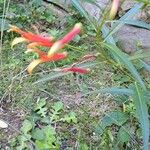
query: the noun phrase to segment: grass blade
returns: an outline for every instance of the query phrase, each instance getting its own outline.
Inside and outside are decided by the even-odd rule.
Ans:
[[[88,95],[102,93],[109,93],[115,95],[125,95],[130,96],[134,93],[133,92],[131,89],[123,88],[111,87],[113,88],[106,88],[92,91],[88,92],[84,94],[83,95],[83,96]]]
[[[96,32],[96,28],[95,25],[92,20],[90,16],[87,12],[82,6],[78,0],[71,0],[74,7],[78,10],[80,14],[86,18],[91,24],[95,30]]]
[[[144,28],[150,30],[150,24],[146,23],[142,21],[136,20],[125,20],[123,21],[115,20],[111,22],[122,23],[135,26],[137,27]]]
[[[41,76],[43,77],[32,84],[37,84],[43,82],[50,81],[48,80],[53,80],[66,75],[70,74],[72,72],[52,72],[47,75]],[[86,63],[77,65],[78,67],[85,68],[90,68],[94,66],[100,64],[95,62],[94,64],[94,62],[90,63],[92,62],[88,62]]]
[[[146,100],[143,93],[144,93],[140,87],[136,82],[135,85],[133,99],[136,109],[136,114],[137,112],[138,119],[141,125],[142,130],[143,138],[144,147],[143,148],[144,150],[148,150],[149,148],[148,149],[149,145],[148,147],[149,143],[149,121],[148,117],[149,117],[148,113],[148,109],[146,104]]]
[[[143,65],[144,69],[148,71],[149,73],[150,71],[150,65],[141,60],[140,61]]]
[[[143,89],[147,89],[146,88],[143,81],[142,80],[139,74],[136,69],[133,65],[132,63],[127,56],[128,55],[126,55],[117,47],[113,45],[109,44],[103,43],[103,46],[119,58],[121,64],[125,66],[135,79],[135,81],[139,82],[139,83],[142,87]]]
[[[146,51],[148,52],[138,52],[133,55],[134,56],[129,56],[129,59],[132,60],[138,60],[136,59],[140,60],[138,59],[150,58],[150,51]]]
[[[108,35],[110,31],[106,25],[103,25],[102,29],[102,33],[104,38]],[[106,42],[111,44],[116,45],[116,43],[112,35],[110,35],[106,40]]]

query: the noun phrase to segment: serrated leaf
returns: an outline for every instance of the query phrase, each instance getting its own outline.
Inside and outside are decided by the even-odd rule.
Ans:
[[[120,126],[124,124],[128,119],[128,115],[120,111],[114,111],[112,112],[111,112],[105,115],[99,123],[97,127],[96,128],[96,133],[101,134],[103,134],[103,132],[105,128],[114,124]]]
[[[56,133],[55,129],[51,126],[45,126],[43,129],[44,132],[47,137],[51,135],[55,135]]]
[[[46,150],[50,148],[50,146],[46,143],[45,143],[42,141],[36,140],[35,143],[37,149],[40,150]]]
[[[37,110],[37,114],[41,115],[41,117],[46,117],[47,109],[45,106],[44,108],[40,108],[38,112]]]
[[[119,126],[120,126],[125,123],[128,119],[128,115],[120,111],[114,111],[112,112],[111,112],[105,115],[106,116],[102,119],[101,123],[102,121],[102,125],[103,124],[106,126],[112,126],[110,125],[115,124]]]
[[[138,116],[138,120],[141,126],[143,138],[144,147],[143,148],[144,150],[148,150],[149,148],[148,149],[149,145],[149,132],[150,134],[149,130],[150,131],[149,127],[150,127],[149,123],[149,119],[148,108],[146,104],[146,100],[143,93],[145,92],[141,89],[141,87],[136,83],[135,82],[134,92],[133,99],[136,110],[137,116]]]
[[[59,102],[54,103],[54,106],[51,107],[56,111],[59,111],[63,109],[63,103],[61,101]]]
[[[32,138],[38,140],[44,140],[45,137],[44,134],[43,130],[38,128],[35,128],[32,132]]]
[[[35,111],[38,110],[46,105],[46,100],[44,99],[39,99],[37,103],[36,104],[34,111],[35,109]]]
[[[25,134],[27,134],[27,132],[28,132],[32,129],[33,125],[32,124],[29,120],[25,120],[22,124],[22,126],[20,130]]]
[[[146,89],[145,85],[139,74],[136,69],[133,65],[132,63],[127,56],[128,55],[126,55],[116,46],[110,44],[104,43],[103,42],[103,46],[116,55],[119,59],[121,64],[125,66],[132,75],[137,82],[139,82],[139,83],[143,89]]]
[[[67,123],[74,122],[72,123],[77,123],[77,121],[76,114],[74,112],[70,112],[67,116],[66,114],[65,117],[61,119],[61,120],[65,122],[66,120]]]
[[[124,126],[120,128],[118,134],[117,135],[118,141],[120,141],[122,143],[129,142],[130,140],[130,136],[128,132],[129,128],[128,128]]]

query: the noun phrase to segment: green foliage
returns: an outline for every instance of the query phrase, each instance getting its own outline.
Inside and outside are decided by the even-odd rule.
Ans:
[[[108,9],[104,9],[99,21],[91,16],[85,9],[82,4],[82,1],[74,0],[71,1],[72,5],[78,11],[68,10],[70,11],[67,18],[67,25],[56,25],[63,20],[57,20],[56,14],[43,4],[42,0],[31,0],[30,2],[18,3],[11,1],[11,6],[5,19],[3,17],[3,2],[0,1],[0,12],[1,16],[0,20],[1,32],[7,30],[9,24],[14,24],[27,30],[32,30],[30,25],[34,24],[40,27],[40,32],[46,31],[51,35],[56,37],[56,39],[62,37],[62,31],[58,30],[58,28],[69,28],[77,21],[82,22],[84,26],[82,35],[75,37],[73,44],[78,46],[66,45],[65,49],[67,49],[71,54],[71,58],[65,60],[60,63],[56,64],[53,63],[48,65],[48,69],[55,65],[61,66],[72,63],[73,59],[78,60],[78,56],[90,53],[100,53],[96,61],[79,64],[79,67],[92,68],[91,74],[84,76],[76,76],[72,75],[71,79],[70,90],[77,91],[82,90],[83,94],[82,97],[86,98],[88,105],[82,112],[79,107],[77,114],[72,110],[68,112],[63,103],[59,101],[54,103],[50,102],[44,98],[38,98],[37,102],[34,104],[32,94],[36,97],[39,95],[39,89],[50,89],[52,92],[56,88],[50,80],[58,81],[56,79],[67,75],[66,79],[68,85],[68,78],[70,73],[53,72],[47,73],[43,72],[39,74],[40,78],[37,76],[28,77],[23,71],[26,67],[25,60],[30,61],[31,57],[26,55],[22,54],[24,47],[18,46],[14,51],[10,50],[10,42],[14,36],[13,34],[5,35],[3,41],[7,40],[4,44],[4,50],[2,54],[2,62],[2,72],[6,72],[0,75],[3,81],[0,85],[0,97],[7,99],[7,97],[17,99],[21,99],[22,103],[29,103],[28,115],[23,122],[19,132],[19,136],[12,140],[12,149],[22,150],[27,149],[37,149],[41,150],[52,149],[60,149],[61,145],[68,136],[68,132],[71,133],[70,126],[75,126],[83,132],[78,134],[77,138],[73,132],[73,141],[71,141],[74,145],[78,145],[76,148],[83,150],[94,149],[141,149],[142,145],[141,140],[142,135],[144,150],[148,149],[149,131],[149,114],[148,110],[150,105],[150,101],[149,82],[145,80],[145,76],[141,71],[143,67],[150,72],[150,66],[142,60],[145,58],[149,58],[149,52],[143,53],[137,51],[134,55],[129,56],[120,50],[114,37],[114,33],[118,31],[123,25],[127,24],[136,26],[147,29],[150,29],[150,25],[142,21],[132,20],[132,17],[138,13],[144,5],[149,5],[148,0],[136,0],[140,3],[135,4],[127,13],[118,20],[111,21],[107,20]],[[101,99],[96,100],[100,93],[111,94],[113,100],[119,105],[116,111],[105,113],[104,117],[99,121],[96,119],[100,117],[91,117],[89,112],[91,105],[88,100],[94,101],[97,108]],[[114,74],[109,79],[112,84],[108,84],[107,86],[113,85],[113,87],[105,88],[98,87],[102,85],[103,87],[106,82],[101,83],[96,79],[102,76],[105,71]],[[100,64],[104,65],[108,65],[106,70],[100,70]],[[87,0],[85,1],[96,6],[95,1],[91,0]],[[74,90],[74,83],[76,83],[79,88]],[[111,29],[108,25],[108,22],[111,22]],[[94,84],[90,81],[93,80],[98,83]],[[37,86],[36,92],[32,87]],[[30,94],[29,95],[31,88],[34,93]],[[74,17],[74,14],[78,14],[77,18]],[[96,131],[91,127],[96,126]],[[24,101],[30,98],[30,101],[26,102]],[[82,19],[78,18],[81,13]],[[52,88],[48,85],[52,83]],[[80,116],[80,121],[76,118]],[[138,125],[142,128],[137,129]],[[30,97],[25,98],[27,94]],[[12,82],[9,86],[8,82]],[[119,101],[115,100],[119,97]],[[30,115],[30,107],[32,112]],[[22,89],[22,86],[27,87]],[[84,79],[88,79],[88,84],[87,81]],[[132,84],[136,81],[135,85]],[[7,91],[4,91],[5,87]]]
[[[119,50],[119,48],[113,45],[108,44],[104,43],[103,45],[116,56],[117,56],[120,61],[121,64],[126,66],[126,69],[128,69],[135,79],[136,80],[139,82],[143,89],[147,88],[145,86],[145,85],[136,69],[125,54]]]
[[[118,142],[119,141],[122,143],[126,143],[130,141],[130,136],[128,132],[130,127],[128,126],[123,126],[119,129],[117,137],[118,138]]]
[[[34,110],[35,111],[37,111],[37,114],[41,115],[41,117],[46,117],[47,109],[47,107],[45,107],[46,103],[46,100],[44,99],[38,99],[36,106]]]
[[[104,131],[106,127],[111,126],[114,124],[118,126],[122,126],[128,119],[128,115],[120,111],[114,111],[112,112],[111,112],[105,115],[100,122],[96,128],[96,133],[99,134],[103,134]]]
[[[149,126],[150,128],[149,119],[148,108],[146,104],[146,100],[144,96],[144,90],[136,83],[135,82],[134,92],[133,99],[136,110],[137,116],[139,121],[141,125],[143,137],[144,148],[142,149],[146,150],[150,149],[148,148],[149,146]]]
[[[64,115],[64,118],[62,115],[63,107],[63,103],[59,101],[54,103],[55,104],[50,107],[52,108],[47,107],[46,100],[42,98],[43,99],[38,98],[36,105],[33,111],[36,113],[38,119],[33,119],[36,117],[34,116],[30,116],[28,120],[27,119],[23,121],[22,126],[20,129],[20,130],[22,134],[18,136],[15,140],[12,141],[11,145],[18,150],[24,150],[25,148],[29,149],[31,145],[33,147],[34,147],[39,150],[58,149],[60,148],[60,145],[61,141],[59,141],[60,137],[59,137],[55,127],[54,128],[54,123],[56,126],[57,122],[65,122],[70,124],[73,123],[77,123],[76,113],[75,115],[75,113],[71,111],[70,113]],[[49,113],[49,114],[46,113],[50,112]]]

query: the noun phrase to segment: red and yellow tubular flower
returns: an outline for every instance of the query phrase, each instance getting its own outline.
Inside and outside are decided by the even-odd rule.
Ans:
[[[110,12],[110,16],[109,17],[111,20],[114,19],[117,13],[119,6],[120,0],[113,0]]]
[[[76,67],[72,67],[68,68],[64,68],[59,71],[66,72],[72,72],[76,73],[85,74],[89,72],[90,70],[91,69],[87,69]]]
[[[75,25],[71,31],[61,39],[55,42],[52,46],[48,53],[48,56],[53,55],[53,54],[58,52],[59,50],[65,46],[65,44],[66,44],[72,40],[76,35],[80,33],[82,25],[81,23],[79,23],[75,24]]]
[[[34,52],[38,53],[39,57],[39,59],[33,60],[29,65],[27,69],[28,73],[31,74],[32,74],[33,69],[38,65],[42,63],[47,62],[58,61],[63,59],[67,57],[67,52],[59,53],[57,53],[49,57],[48,58],[47,52],[44,52],[37,49],[29,49],[25,52]]]
[[[22,36],[14,39],[12,43],[12,47],[13,46],[21,42],[29,42],[28,46],[27,44],[27,49],[26,53],[31,52],[35,52],[38,54],[39,58],[32,61],[29,65],[27,69],[28,73],[31,74],[32,74],[33,69],[38,65],[42,63],[47,62],[58,61],[63,59],[67,57],[67,52],[61,52],[63,53],[57,52],[62,48],[69,42],[78,34],[80,33],[82,25],[81,23],[77,23],[69,33],[67,34],[61,39],[55,42],[53,41],[53,37],[44,37],[40,35],[32,34],[34,33],[28,32],[22,31],[22,30],[15,26],[11,26],[10,30],[8,31],[13,31],[18,33]],[[91,70],[74,66],[79,63],[78,62],[76,63],[70,67],[57,70],[58,71],[67,72],[71,72],[84,74],[89,72]],[[86,55],[82,58],[81,58],[80,62],[86,60],[92,60],[97,56],[93,55],[89,55]],[[40,46],[51,47],[49,51],[48,52],[44,52],[36,48],[38,46]]]
[[[12,43],[12,47],[17,44],[21,42],[33,42],[37,44],[33,46],[42,46],[51,47],[53,44],[53,39],[55,38],[51,37],[44,37],[40,35],[32,34],[34,33],[28,32],[22,31],[22,30],[15,26],[9,26],[12,27],[8,30],[11,31],[16,32],[20,34],[22,36],[18,38],[15,38]]]

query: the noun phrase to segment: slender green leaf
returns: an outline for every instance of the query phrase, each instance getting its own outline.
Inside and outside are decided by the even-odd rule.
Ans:
[[[150,71],[150,65],[141,60],[140,61],[143,65],[144,69],[146,69],[149,73]]]
[[[45,82],[49,80],[53,80],[66,75],[70,74],[72,72],[52,72],[47,75],[41,76],[43,77],[32,84],[37,84],[43,82]],[[85,68],[89,68],[99,64],[99,63],[94,62],[96,63],[93,62],[91,63],[92,62],[89,62],[85,63],[77,65],[79,67]]]
[[[88,92],[83,94],[83,96],[88,95],[100,93],[108,93],[116,95],[125,95],[130,96],[134,93],[133,92],[131,89],[123,88],[111,87],[113,88],[106,88],[92,91]]]
[[[133,99],[135,105],[136,111],[138,118],[139,121],[141,125],[143,138],[144,147],[143,148],[144,150],[148,150],[149,148],[148,149],[149,145],[148,147],[149,143],[149,126],[150,128],[149,124],[149,120],[148,109],[146,104],[146,100],[143,93],[144,93],[144,90],[143,92],[141,88],[136,82],[135,85]]]
[[[43,77],[32,84],[36,84],[41,82],[45,82],[49,80],[53,80],[66,75],[70,73],[68,72],[53,72],[47,75],[41,76]]]
[[[113,22],[126,24],[135,26],[147,29],[149,30],[150,28],[150,24],[146,23],[142,21],[136,20],[122,20],[124,21],[117,20],[113,20],[115,21],[111,21]]]
[[[125,66],[135,79],[135,80],[139,82],[139,83],[142,87],[143,89],[147,89],[146,88],[143,81],[142,80],[139,74],[136,69],[133,65],[132,63],[127,56],[128,55],[126,55],[117,47],[113,45],[109,44],[103,43],[103,46],[113,53],[115,54],[113,55],[116,55],[119,59],[122,64],[123,65]]]
[[[150,5],[150,1],[148,0],[136,0],[137,2],[141,2],[148,6]]]
[[[129,10],[126,14],[119,19],[120,22],[118,23],[114,23],[112,30],[109,32],[109,34],[105,37],[104,42],[113,34],[117,31],[125,24],[125,20],[130,20],[128,19],[132,18],[132,16],[136,15],[140,10],[143,5],[144,4],[135,4],[133,8]]]
[[[82,6],[80,2],[76,0],[71,0],[74,7],[78,10],[80,14],[84,16],[91,24],[94,28],[96,30],[95,24],[94,24],[92,19],[91,18],[91,17],[87,12]]]
[[[104,38],[108,35],[110,31],[106,25],[103,25],[102,30],[103,38]],[[112,35],[111,35],[106,39],[107,43],[108,43],[116,45],[116,43]]]
[[[146,58],[150,58],[150,51],[142,53],[136,53],[132,56],[129,56],[130,61],[131,60],[142,59]]]

